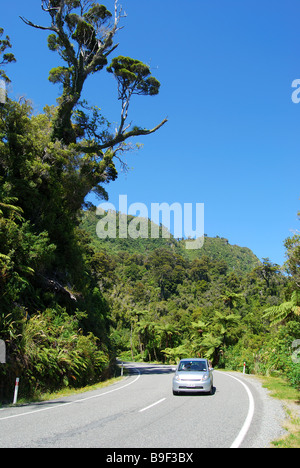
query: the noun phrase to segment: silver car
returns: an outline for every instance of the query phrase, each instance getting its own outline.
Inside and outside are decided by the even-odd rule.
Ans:
[[[214,390],[213,385],[213,375],[212,373],[213,369],[211,368],[207,359],[193,358],[189,359],[182,359],[177,366],[175,374],[173,380],[173,394],[177,395],[182,392],[204,392],[208,393],[212,395]]]

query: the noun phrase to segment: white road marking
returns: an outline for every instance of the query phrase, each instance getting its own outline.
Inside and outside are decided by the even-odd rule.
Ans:
[[[143,412],[161,403],[165,400],[167,399],[165,398],[164,398],[160,400],[140,410],[139,411],[139,412]]]
[[[139,379],[141,375],[138,369],[136,369],[138,373],[138,376],[131,382],[127,384],[112,390],[107,391],[103,393],[80,399],[65,403],[61,403],[54,406],[49,407],[35,410],[22,413],[8,416],[0,418],[0,421],[9,419],[16,418],[32,414],[40,413],[40,412],[52,410],[59,408],[63,408],[70,405],[77,403],[81,403],[81,402],[96,398],[102,397],[103,396],[123,389],[133,384]]]
[[[255,405],[253,396],[248,386],[242,381],[236,377],[235,377],[230,374],[224,373],[221,375],[226,375],[238,381],[245,389],[247,393],[249,401],[249,406],[247,416],[241,429],[238,435],[230,447],[231,448],[239,448],[243,441],[251,425],[254,413]]]

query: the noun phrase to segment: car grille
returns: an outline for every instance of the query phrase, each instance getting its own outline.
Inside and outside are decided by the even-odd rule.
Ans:
[[[200,379],[181,379],[181,381],[197,382],[200,382],[202,380]]]
[[[191,386],[193,387],[189,386],[179,386],[179,389],[191,389],[189,390],[198,389],[203,389],[203,386]]]

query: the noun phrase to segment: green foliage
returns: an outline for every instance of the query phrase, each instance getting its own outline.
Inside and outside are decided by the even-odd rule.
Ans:
[[[285,265],[287,271],[292,277],[298,288],[300,288],[300,234],[296,234],[292,237],[288,238],[285,242],[285,246],[287,250],[287,260]]]
[[[113,74],[117,80],[119,92],[119,99],[124,100],[133,94],[144,95],[155,95],[159,93],[160,84],[151,74],[150,68],[146,65],[139,61],[128,57],[119,56],[113,59],[110,66],[106,68],[108,72]]]
[[[283,303],[278,306],[274,306],[267,309],[263,317],[269,319],[274,325],[281,322],[285,321],[290,315],[298,317],[300,316],[300,291],[294,291],[291,296],[291,300]]]
[[[108,364],[108,357],[107,350],[91,332],[85,335],[80,327],[80,323],[84,317],[83,313],[77,311],[74,315],[70,315],[57,305],[55,309],[47,309],[42,313],[38,313],[29,318],[19,320],[20,333],[17,337],[15,334],[6,340],[8,344],[10,359],[14,358],[14,362],[0,370],[1,381],[3,377],[12,385],[14,375],[18,375],[22,380],[22,396],[35,396],[41,392],[55,390],[66,386],[81,387],[100,380],[104,370]],[[1,333],[2,337],[17,327],[12,321],[10,314],[2,318],[1,327]],[[2,391],[2,397],[6,395],[6,391]]]
[[[24,327],[22,339],[23,355],[24,362],[28,362],[24,385],[27,383],[31,392],[52,390],[66,386],[83,386],[101,379],[102,373],[108,362],[107,354],[99,348],[96,337],[91,333],[84,336],[79,324],[83,317],[81,312],[71,316],[64,311],[56,308],[56,310],[47,309],[41,314],[36,315],[29,320]]]
[[[4,31],[3,28],[0,28],[0,66],[4,66],[10,63],[12,63],[16,61],[14,54],[10,52],[5,52],[6,50],[7,49],[12,47],[9,36],[7,36],[3,39],[1,39],[3,35]],[[1,78],[7,83],[11,82],[10,81],[10,80],[4,71],[4,70],[0,69],[0,78]]]
[[[233,271],[237,274],[247,272],[251,272],[255,266],[259,266],[260,262],[250,249],[236,245],[231,245],[227,239],[218,236],[214,238],[206,237],[203,247],[199,250],[187,250],[186,252],[191,260],[195,260],[200,257],[206,256],[210,258],[210,260],[223,262],[223,264],[228,271]]]
[[[88,161],[72,146],[67,147],[58,142],[51,142],[51,126],[56,111],[48,107],[42,115],[33,116],[29,102],[16,102],[8,99],[0,111],[0,338],[6,342],[8,363],[0,368],[0,398],[6,398],[16,376],[22,377],[23,384],[19,393],[31,395],[40,389],[53,388],[66,384],[74,386],[100,378],[113,355],[109,339],[108,307],[98,287],[95,267],[94,252],[89,242],[77,229],[84,198],[90,189],[92,174],[87,171]],[[55,312],[69,327],[67,316],[77,316],[73,330],[77,344],[68,348],[64,342],[59,349],[51,344],[59,337],[41,339],[39,328],[44,331],[51,328],[53,318],[53,335],[58,321],[54,320]],[[32,329],[38,337],[37,342],[31,340]],[[84,315],[77,314],[76,310],[82,311]],[[99,181],[100,171],[97,167]]]

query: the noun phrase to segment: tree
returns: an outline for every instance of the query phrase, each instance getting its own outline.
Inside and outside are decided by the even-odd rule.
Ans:
[[[300,317],[300,291],[293,291],[290,301],[286,301],[278,306],[274,306],[267,309],[265,311],[263,318],[269,319],[273,325],[283,322],[290,317],[293,319]]]
[[[277,295],[278,280],[280,279],[280,275],[278,275],[280,268],[278,264],[273,263],[267,258],[263,258],[262,264],[257,267],[253,270],[256,275],[263,281],[264,287],[268,289],[273,295]]]
[[[287,250],[286,255],[287,253],[287,260],[285,264],[287,272],[291,275],[293,280],[298,288],[300,288],[300,234],[295,233],[293,237],[286,239],[285,244],[284,244]],[[300,212],[298,215],[300,216]]]
[[[222,337],[220,336],[215,336],[211,333],[207,333],[203,338],[203,339],[201,343],[201,354],[203,353],[204,357],[205,357],[210,360],[214,360],[218,358],[218,354],[220,353],[220,349],[222,345]]]
[[[48,46],[50,50],[58,53],[66,65],[51,69],[49,78],[50,82],[62,84],[63,89],[53,127],[52,140],[60,140],[67,144],[76,142],[78,138],[72,119],[75,110],[79,103],[85,82],[89,76],[102,70],[108,63],[108,56],[119,46],[113,42],[116,34],[121,28],[119,27],[120,19],[124,16],[116,0],[114,15],[103,5],[87,0],[42,0],[42,9],[50,15],[51,22],[49,26],[36,25],[22,16],[22,20],[28,25],[35,28],[51,32],[48,38]],[[114,148],[114,154],[124,148],[123,142],[131,137],[150,134],[158,130],[166,121],[165,119],[151,131],[134,126],[129,132],[130,124],[125,126],[130,99],[133,94],[153,95],[158,94],[159,82],[151,76],[149,67],[140,62],[127,57],[120,57],[113,60],[107,70],[117,78],[119,90],[119,98],[122,102],[121,121],[119,127],[114,135],[94,129],[94,139],[81,147],[84,152],[95,152],[99,155],[103,155],[102,151]],[[82,113],[81,126],[80,138],[86,130],[89,120],[86,113]]]
[[[203,257],[194,259],[191,264],[190,273],[191,278],[196,281],[206,281],[206,282],[210,281],[209,271],[211,263],[209,258],[205,255]]]
[[[160,289],[160,298],[163,300],[167,299],[171,294],[175,293],[177,289],[177,285],[182,283],[186,274],[185,271],[185,259],[180,255],[163,248],[152,251],[148,258],[146,265],[150,270]]]
[[[236,292],[226,290],[222,296],[221,297],[226,307],[227,307],[232,310],[235,307],[242,301],[244,297],[243,294],[239,293],[234,293]]]
[[[118,28],[119,17],[117,14],[112,28],[108,26],[112,15],[104,6],[76,0],[42,0],[42,9],[50,15],[52,25],[46,26],[37,25],[22,17],[23,21],[30,26],[51,32],[48,38],[48,46],[50,50],[58,53],[67,66],[60,66],[50,71],[49,80],[53,83],[60,83],[63,87],[62,95],[59,100],[59,105],[53,128],[53,140],[61,140],[66,144],[77,141],[71,120],[73,110],[79,101],[85,81],[89,75],[102,69],[107,63],[107,57],[116,47],[113,43],[113,38]]]

